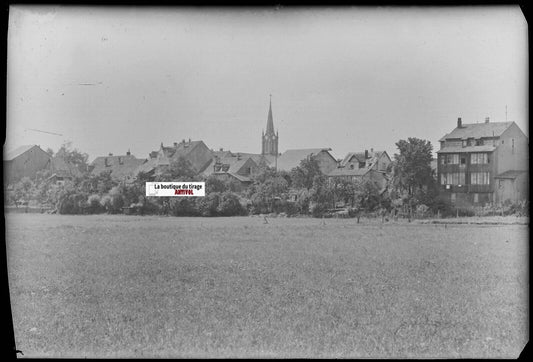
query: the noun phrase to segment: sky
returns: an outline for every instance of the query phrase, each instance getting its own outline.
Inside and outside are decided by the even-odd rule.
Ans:
[[[528,80],[527,23],[519,7],[343,8],[178,8],[10,6],[8,35],[7,120],[4,150],[27,144],[37,144],[55,151],[66,141],[90,156],[89,160],[110,153],[121,156],[128,151],[140,158],[147,158],[149,152],[182,140],[203,140],[209,148],[254,153],[261,153],[261,131],[266,128],[270,94],[275,128],[279,133],[279,152],[289,149],[329,147],[335,158],[343,158],[348,151],[385,150],[392,156],[397,150],[395,144],[398,140],[415,137],[429,140],[438,150],[438,139],[455,128],[458,116],[466,123],[482,122],[489,116],[491,122],[515,121],[528,137]]]

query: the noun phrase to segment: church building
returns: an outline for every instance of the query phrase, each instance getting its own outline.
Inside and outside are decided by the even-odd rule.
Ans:
[[[262,135],[262,155],[265,156],[269,155],[276,156],[278,153],[278,132],[274,133],[273,118],[272,113],[271,98],[270,100],[270,105],[268,115],[266,133],[263,130]]]

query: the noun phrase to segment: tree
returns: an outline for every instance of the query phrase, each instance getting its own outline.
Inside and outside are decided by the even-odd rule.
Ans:
[[[47,153],[51,156],[55,155],[54,154],[54,153],[53,149],[49,148],[47,148],[46,150],[46,154]]]
[[[288,183],[283,174],[277,172],[271,169],[265,169],[253,178],[253,183],[248,190],[248,197],[251,199],[254,211],[260,213],[267,213],[272,212],[274,200],[277,199],[282,199],[288,190]]]
[[[399,153],[394,155],[395,161],[393,168],[393,187],[400,191],[400,193],[406,194],[408,199],[412,199],[417,192],[424,191],[432,184],[433,178],[433,172],[431,167],[432,153],[433,148],[430,141],[409,137],[407,141],[401,140],[396,143]]]
[[[315,178],[317,176],[322,176],[317,160],[313,157],[309,157],[301,161],[300,165],[291,170],[290,174],[292,181],[292,186],[296,188],[304,188],[309,190],[313,187]]]
[[[86,171],[88,166],[87,162],[88,158],[88,154],[80,152],[77,148],[72,149],[72,142],[68,141],[64,143],[56,153],[56,157],[60,157],[64,159],[68,163],[75,165],[80,171]]]

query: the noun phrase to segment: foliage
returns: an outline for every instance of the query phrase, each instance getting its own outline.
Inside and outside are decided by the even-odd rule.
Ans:
[[[322,175],[317,161],[314,157],[310,157],[301,161],[300,165],[291,170],[290,177],[292,180],[292,186],[296,188],[304,188],[310,190],[314,186],[315,182],[315,177]]]
[[[220,197],[220,201],[217,210],[218,214],[222,216],[226,216],[243,215],[245,211],[240,202],[238,197],[235,193],[229,192],[223,192]]]
[[[57,152],[55,156],[57,157],[61,157],[68,163],[75,165],[78,169],[83,171],[87,170],[87,166],[88,154],[82,152],[75,148],[72,148],[72,144],[69,140],[68,142],[63,143]]]
[[[431,168],[432,152],[433,148],[430,141],[410,137],[407,141],[399,140],[396,144],[400,154],[394,154],[393,177],[393,184],[395,188],[401,192],[405,192],[410,198],[416,191],[425,189],[433,180],[433,172]]]
[[[289,182],[285,179],[286,174],[280,173],[270,169],[265,169],[253,178],[253,182],[248,191],[248,196],[252,203],[252,213],[269,213],[273,211],[274,201],[286,198]]]

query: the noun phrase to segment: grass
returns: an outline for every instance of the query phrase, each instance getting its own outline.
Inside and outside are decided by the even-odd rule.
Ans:
[[[529,338],[528,311],[528,227],[521,225],[452,225],[378,224],[367,220],[358,225],[354,220],[312,219],[271,219],[265,225],[262,218],[245,217],[223,218],[194,218],[115,216],[75,216],[8,214],[6,218],[8,265],[16,344],[26,357],[425,357],[517,357]]]

